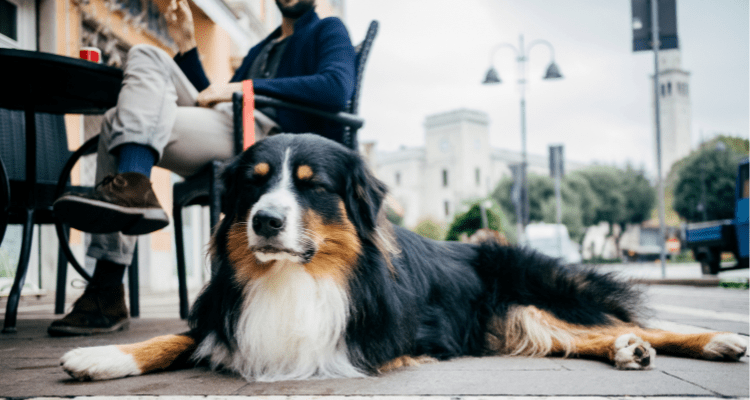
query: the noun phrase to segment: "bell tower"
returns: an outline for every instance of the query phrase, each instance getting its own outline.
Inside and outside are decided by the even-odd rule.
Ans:
[[[691,150],[692,138],[690,91],[689,83],[690,73],[682,69],[679,49],[672,49],[659,51],[659,89],[661,134],[662,166],[662,172],[665,177],[675,162],[689,154]],[[656,104],[652,98],[652,115],[655,115],[654,109]],[[652,126],[655,132],[655,122],[652,117]]]

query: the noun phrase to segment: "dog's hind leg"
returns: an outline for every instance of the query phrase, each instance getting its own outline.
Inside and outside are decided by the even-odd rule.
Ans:
[[[637,333],[660,352],[673,355],[714,360],[736,361],[746,354],[748,342],[746,338],[736,334],[725,332],[716,332],[692,334],[685,334],[659,330],[645,329]]]
[[[747,345],[747,340],[739,335],[725,332],[717,332],[693,334],[687,334],[651,329],[644,329],[629,325],[599,329],[594,328],[576,336],[572,344],[574,348],[573,354],[588,357],[608,358],[618,369],[647,369],[652,368],[656,351],[665,354],[704,359],[737,361],[746,353]]]
[[[534,356],[561,355],[568,356],[578,356],[608,360],[620,369],[647,369],[651,367],[655,356],[655,351],[647,342],[631,332],[642,331],[640,328],[612,319],[609,326],[584,326],[568,323],[559,319],[550,313],[533,306],[514,306],[509,309],[504,318],[495,318],[490,322],[486,343],[487,351],[492,354],[500,354]]]
[[[125,345],[114,345],[94,347],[80,348],[67,352],[61,359],[62,368],[75,379],[82,380],[105,380],[145,374],[153,371],[176,367],[180,364],[187,363],[196,347],[195,340],[186,334],[160,336],[143,342]]]

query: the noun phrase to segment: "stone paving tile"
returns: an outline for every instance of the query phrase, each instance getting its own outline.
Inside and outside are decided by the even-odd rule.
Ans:
[[[468,357],[420,365],[418,368],[425,371],[462,371],[485,370],[503,371],[522,370],[544,370],[549,371],[563,370],[565,369],[551,358],[506,357],[494,356],[496,357]]]
[[[747,367],[743,369],[733,368],[712,368],[714,367],[697,370],[685,370],[669,371],[670,375],[679,378],[713,392],[721,396],[742,397],[746,397],[750,396],[750,389],[748,371]]]
[[[584,375],[579,371],[556,371],[552,373],[545,371],[453,371],[448,374],[437,374],[433,371],[415,370],[401,371],[374,378],[310,381],[303,382],[251,383],[241,389],[237,394],[244,395],[275,395],[280,394],[303,395],[518,395],[595,395],[599,396],[666,395],[706,396],[714,393],[675,377],[670,376],[659,371],[590,371]]]

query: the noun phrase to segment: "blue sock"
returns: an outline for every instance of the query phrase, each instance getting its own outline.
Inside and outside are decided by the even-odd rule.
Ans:
[[[149,177],[151,170],[155,163],[156,159],[156,155],[154,151],[151,147],[144,145],[132,143],[128,143],[119,146],[119,156],[118,173],[132,172],[137,172]]]

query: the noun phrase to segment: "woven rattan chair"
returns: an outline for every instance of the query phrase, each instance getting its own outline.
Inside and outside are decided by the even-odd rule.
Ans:
[[[92,141],[73,154],[68,149],[64,119],[63,115],[40,113],[36,113],[34,120],[37,140],[36,180],[34,184],[34,201],[31,205],[25,195],[29,192],[29,183],[26,178],[25,123],[24,111],[9,110],[0,108],[0,244],[4,238],[8,224],[19,224],[23,226],[21,249],[13,285],[7,301],[3,332],[15,332],[18,306],[30,259],[34,224],[55,224],[60,239],[59,243],[55,305],[55,314],[64,314],[64,309],[68,261],[84,279],[89,280],[90,276],[75,259],[68,244],[68,227],[63,225],[55,218],[52,208],[53,201],[64,191],[87,191],[93,188],[81,186],[70,186],[68,177],[73,164],[69,161],[73,156],[86,154],[88,150],[95,149],[97,143]],[[137,265],[131,267],[129,272],[131,309],[131,315],[135,316],[139,314],[138,300]]]

